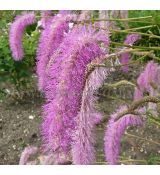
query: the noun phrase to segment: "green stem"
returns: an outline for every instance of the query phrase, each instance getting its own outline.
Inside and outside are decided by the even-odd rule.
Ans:
[[[93,17],[92,21],[98,22],[101,21],[133,21],[137,20],[148,19],[152,18],[152,16],[147,16],[143,17],[133,18],[128,18],[120,19],[116,18],[104,19],[94,19]],[[82,22],[91,22],[91,20],[83,20],[84,21],[79,21]]]
[[[115,42],[111,42],[111,44],[118,45],[118,46],[122,46],[130,48],[135,48],[147,50],[158,50],[159,52],[160,48],[160,47],[145,47],[137,46],[133,46],[121,43]],[[160,37],[159,36],[159,38],[160,38]]]
[[[160,126],[160,122],[155,119],[154,117],[150,116],[149,115],[149,120],[153,123],[159,126]]]
[[[155,38],[160,39],[160,36],[152,34],[150,34],[139,32],[133,32],[125,30],[111,30],[113,29],[109,30],[113,33],[120,33],[133,34],[137,34],[150,37],[151,38]],[[102,28],[105,30],[107,29]]]
[[[137,59],[137,61],[141,61],[142,60],[147,56],[149,56],[149,54],[153,51],[146,53],[144,55]]]
[[[112,89],[117,88],[120,86],[126,85],[130,85],[134,87],[136,87],[136,85],[131,82],[130,82],[126,80],[121,80],[121,81],[111,84],[106,83],[103,85],[110,88],[114,88]]]
[[[142,137],[131,134],[130,134],[126,132],[125,135],[131,137],[132,137],[143,140],[147,141],[153,144],[159,145],[160,147],[160,143],[156,141],[145,139],[147,138],[142,138]]]
[[[118,114],[115,120],[117,121],[118,120],[124,116],[128,114],[138,115],[142,115],[137,111],[136,110],[136,109],[144,104],[149,102],[156,103],[160,103],[160,96],[154,96],[156,97],[152,96],[147,96],[145,97],[144,97],[139,100],[134,101],[129,107],[128,109]]]
[[[145,26],[134,28],[133,28],[122,30],[120,31],[127,31],[125,32],[136,30],[146,29],[149,28],[156,27],[156,25],[148,25],[150,26]]]

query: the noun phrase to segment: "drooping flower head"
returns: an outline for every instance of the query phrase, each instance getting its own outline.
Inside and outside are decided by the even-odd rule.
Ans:
[[[47,80],[46,73],[46,68],[47,64],[49,61],[51,56],[57,49],[65,36],[69,30],[69,22],[73,20],[75,17],[75,15],[66,15],[58,14],[54,17],[53,17],[51,22],[49,22],[49,23],[42,32],[39,43],[39,45],[37,53],[37,73],[39,80],[39,84],[38,82],[39,89],[43,91]]]
[[[121,64],[125,65],[126,66],[122,66],[122,70],[125,72],[128,72],[129,70],[129,66],[124,64],[128,64],[130,57],[131,56],[129,52],[125,52],[127,53],[122,53],[120,56],[120,60]],[[137,42],[137,41],[141,39],[141,36],[138,34],[129,34],[128,36],[127,34],[126,40],[125,38],[124,44],[131,45],[131,46]]]
[[[108,36],[105,36],[104,33],[98,32],[91,27],[77,27],[66,36],[63,42],[59,47],[59,55],[55,59],[48,72],[49,78],[47,85],[45,89],[45,93],[47,98],[47,102],[44,108],[44,120],[42,128],[42,133],[44,137],[45,145],[46,149],[54,151],[60,149],[67,151],[71,145],[72,139],[71,134],[75,128],[76,124],[75,119],[78,114],[79,109],[81,104],[82,94],[84,88],[85,82],[85,74],[87,66],[92,60],[105,54],[103,49],[99,46],[99,42],[103,42],[107,45],[109,44],[109,40]]]
[[[124,116],[118,120],[116,122],[117,115],[127,109],[127,107],[125,106],[121,106],[116,112],[112,114],[106,128],[104,141],[105,143],[104,147],[105,151],[105,157],[107,162],[108,160],[109,164],[115,165],[113,164],[118,164],[118,158],[120,153],[121,141],[122,135],[123,135],[125,131],[128,126],[133,126],[142,125],[143,121],[142,123],[141,117],[129,114],[128,114]]]
[[[129,34],[128,36],[127,34],[126,40],[125,38],[124,44],[131,45],[131,46],[136,42],[141,39],[141,36],[138,34]]]
[[[152,86],[153,83],[158,86],[159,86],[159,71],[158,64],[157,64],[152,61],[151,61],[146,65],[145,69],[140,75],[137,80],[137,84],[140,89],[140,90],[144,92],[145,91],[151,92]]]
[[[147,93],[151,96],[157,96],[159,92],[160,88],[160,70],[158,64],[153,62],[154,61],[150,61],[146,66],[144,70],[139,76],[137,79],[137,86],[139,86],[135,88],[134,95],[134,100],[138,100],[142,98],[143,98],[144,94]],[[147,108],[147,110],[152,110],[152,114],[157,115],[158,115],[157,110],[157,105],[153,103],[148,103]]]
[[[34,13],[25,13],[27,14],[23,14],[16,17],[14,22],[11,25],[9,35],[10,48],[11,48],[13,58],[17,61],[22,60],[22,59],[24,55],[23,47],[22,43],[22,39],[24,31],[25,30],[27,26],[34,24],[36,21],[36,19]]]
[[[98,121],[102,119],[102,114],[98,113],[95,108],[94,103],[96,101],[96,97],[94,96],[94,92],[101,86],[108,74],[109,70],[106,68],[96,68],[89,76],[86,82],[82,97],[81,108],[76,120],[77,124],[76,131],[74,132],[74,136],[73,140],[72,149],[73,164],[82,164],[84,165],[95,164],[96,156],[95,143],[96,139],[95,134],[95,122],[100,122]]]

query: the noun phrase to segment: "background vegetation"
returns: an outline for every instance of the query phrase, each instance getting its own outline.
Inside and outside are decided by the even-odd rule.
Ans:
[[[36,25],[28,27],[24,35],[23,39],[23,43],[25,50],[25,56],[23,60],[19,62],[14,61],[11,55],[11,52],[9,46],[9,28],[11,23],[16,15],[21,13],[21,11],[0,11],[0,100],[5,100],[8,94],[12,93],[14,94],[24,92],[28,92],[30,93],[33,88],[38,89],[35,82],[35,66],[36,62],[35,60],[36,56],[36,52],[39,36],[39,30]],[[129,22],[129,28],[138,28],[143,26],[152,25],[156,26],[136,31],[150,34],[154,34],[160,36],[160,11],[145,11],[129,11],[129,18],[141,17],[146,16],[152,16],[152,19],[146,20],[141,21],[143,22]],[[158,47],[160,46],[160,39],[152,38],[148,36],[143,36],[141,40],[137,44],[138,46],[149,47],[155,46]],[[112,36],[112,41],[119,43],[123,43],[125,37],[128,33],[113,33]],[[150,154],[150,156],[146,158],[146,164],[160,164],[160,157],[154,154]],[[156,55],[156,59],[154,61],[160,63],[160,51],[153,51]],[[145,63],[153,58],[147,56],[140,60]],[[124,26],[123,22],[117,22],[121,29],[124,30]],[[111,44],[111,51],[115,46],[115,44]],[[132,59],[138,59],[135,55]],[[36,11],[37,15],[39,15],[39,11]],[[97,17],[97,12],[95,12],[95,17]],[[40,106],[38,106],[39,111]],[[34,130],[33,128],[33,132],[35,132]],[[160,121],[157,122],[160,123]],[[1,122],[0,125],[1,128]]]

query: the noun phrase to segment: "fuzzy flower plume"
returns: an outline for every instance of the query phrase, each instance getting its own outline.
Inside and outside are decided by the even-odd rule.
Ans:
[[[126,40],[125,38],[124,44],[131,45],[131,46],[136,42],[141,39],[141,36],[138,34],[129,34],[128,36],[127,34]]]
[[[48,25],[46,25],[44,30],[42,31],[39,43],[39,45],[37,53],[37,74],[39,78],[38,83],[39,89],[43,91],[47,80],[46,71],[46,67],[49,61],[51,56],[57,49],[63,40],[64,36],[68,33],[69,29],[69,22],[71,22],[75,17],[75,15],[67,15],[57,14],[56,16],[52,18],[52,22],[49,22]]]
[[[151,92],[151,87],[152,89],[151,83],[153,83],[157,85],[157,87],[159,82],[157,82],[159,78],[159,71],[158,64],[157,64],[152,61],[151,61],[146,65],[145,69],[140,75],[137,80],[137,83],[140,89],[143,91]]]
[[[106,161],[107,161],[112,165],[118,164],[118,157],[120,153],[121,140],[122,136],[123,135],[125,131],[128,126],[133,126],[142,125],[143,123],[140,117],[134,115],[128,114],[119,119],[120,120],[115,121],[115,120],[120,112],[122,112],[128,108],[125,106],[121,106],[116,112],[112,114],[107,126],[105,133],[105,137],[104,139],[105,143],[104,150],[105,148],[105,153]]]
[[[160,89],[160,69],[157,63],[155,63],[152,61],[151,61],[146,65],[145,69],[140,75],[137,80],[137,85],[139,86],[135,89],[134,96],[134,100],[137,100],[143,97],[144,96],[143,94],[147,92],[150,96],[154,96],[158,95],[158,93]],[[157,115],[157,105],[153,103],[148,103],[148,109],[151,110],[154,115]]]
[[[24,31],[25,30],[27,26],[34,24],[36,21],[35,14],[33,13],[27,13],[29,14],[25,13],[27,14],[23,14],[16,17],[14,22],[11,25],[9,35],[9,40],[10,46],[12,53],[13,58],[17,61],[22,60],[22,59],[24,55],[22,40],[23,35]]]
[[[96,157],[95,152],[95,127],[95,123],[102,119],[102,114],[96,112],[94,105],[96,98],[94,95],[95,91],[100,87],[101,87],[104,81],[104,80],[108,75],[109,70],[106,68],[96,68],[89,76],[87,80],[86,81],[85,87],[83,92],[81,109],[77,117],[77,126],[76,131],[74,134],[74,141],[72,147],[72,151],[73,163],[76,164],[85,164],[83,165],[95,164]]]
[[[77,27],[72,30],[65,38],[63,42],[59,48],[59,54],[55,57],[54,62],[50,67],[48,71],[49,78],[45,89],[45,93],[47,98],[46,103],[44,107],[44,121],[42,127],[42,131],[43,137],[45,144],[45,149],[54,151],[58,149],[65,151],[69,151],[72,141],[72,137],[71,133],[75,130],[76,123],[75,119],[78,114],[81,104],[82,95],[85,84],[85,78],[87,66],[92,60],[105,54],[103,49],[99,46],[99,42],[104,42],[107,46],[109,43],[109,39],[107,36],[100,32],[97,33],[92,27]]]
[[[134,100],[135,100],[139,99],[143,97],[143,93],[146,92],[150,93],[148,94],[152,96],[158,95],[157,94],[160,88],[159,82],[160,84],[160,75],[159,77],[160,70],[158,64],[153,62],[154,61],[150,61],[146,66],[144,71],[141,73],[137,79],[137,82],[138,88],[135,89]]]
[[[129,34],[128,36],[127,34],[126,40],[125,38],[124,44],[131,45],[131,46],[137,42],[137,41],[141,39],[141,36],[138,34]],[[127,52],[120,55],[120,60],[121,64],[128,64],[130,57],[131,56],[129,52]],[[128,65],[126,65],[122,67],[123,72],[128,72],[129,70],[129,69]]]
[[[32,157],[31,156],[35,155],[38,151],[38,148],[37,147],[29,146],[30,147],[26,147],[22,153],[20,159],[19,164],[22,165],[32,164],[36,164],[36,162],[34,161],[28,160]]]

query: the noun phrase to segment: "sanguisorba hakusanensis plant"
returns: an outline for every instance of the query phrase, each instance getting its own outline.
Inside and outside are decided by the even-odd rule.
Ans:
[[[43,106],[43,121],[41,129],[43,143],[41,152],[45,158],[41,159],[40,164],[62,164],[66,161],[70,161],[74,164],[96,164],[95,135],[95,125],[102,120],[102,114],[96,111],[95,106],[96,98],[94,94],[97,89],[102,86],[105,79],[114,68],[95,66],[92,70],[92,65],[99,65],[104,63],[109,54],[109,46],[110,42],[108,30],[101,30],[102,23],[94,25],[90,24],[78,24],[86,18],[90,19],[91,15],[91,11],[83,14],[79,16],[74,14],[70,11],[60,11],[54,16],[51,11],[41,11],[41,19],[38,25],[41,26],[41,34],[37,54],[37,64],[38,86],[45,96],[45,103]],[[104,141],[105,143],[104,147],[106,159],[110,164],[118,164],[118,157],[120,153],[121,138],[127,126],[142,125],[143,121],[140,117],[142,108],[138,109],[139,114],[127,113],[119,118],[118,115],[129,108],[126,106],[121,106],[116,112],[112,114],[106,128]],[[22,59],[24,55],[22,44],[22,36],[26,27],[36,22],[36,17],[33,13],[19,15],[11,25],[10,34],[10,45],[13,57],[17,61]],[[150,62],[137,80],[137,86],[135,90],[134,101],[143,98],[143,94],[146,90],[151,96],[156,96],[159,82],[158,76],[159,68],[156,63]],[[39,150],[37,147],[27,147],[21,155],[20,164],[37,164],[37,161],[30,161],[30,156],[37,154]],[[120,60],[121,64],[125,64],[122,68],[123,72],[128,72],[128,64],[130,56],[128,52],[120,55]],[[140,39],[140,35],[136,34],[131,34],[125,39],[124,44],[131,46]],[[100,27],[99,31],[96,26]]]
[[[54,58],[54,64],[50,65],[48,69],[48,75],[49,79],[47,82],[45,93],[46,93],[46,104],[43,109],[44,109],[44,113],[43,132],[46,148],[48,151],[50,150],[54,151],[58,149],[62,151],[68,152],[70,150],[72,141],[72,134],[76,128],[76,120],[81,104],[82,94],[84,89],[85,83],[85,78],[87,66],[90,62],[99,57],[105,55],[104,49],[100,47],[98,42],[103,42],[107,45],[109,45],[109,38],[102,32],[97,32],[90,26],[88,27],[84,26],[80,27],[78,26],[71,31],[65,38],[63,42],[59,47],[59,54],[54,55],[50,59]]]

